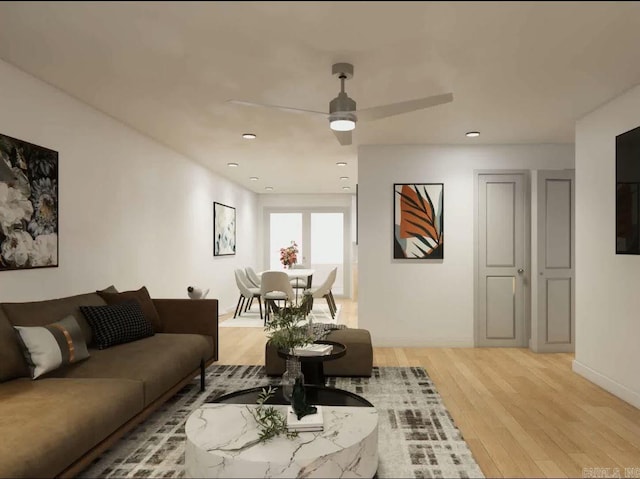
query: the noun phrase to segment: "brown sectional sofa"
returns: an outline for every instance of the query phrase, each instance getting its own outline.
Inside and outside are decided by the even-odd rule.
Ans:
[[[338,359],[327,361],[323,364],[324,372],[325,376],[340,376],[369,377],[372,375],[373,361],[373,352],[370,333],[364,329],[350,328],[331,331],[325,339],[341,343],[347,347],[347,351],[346,355]],[[266,373],[271,376],[275,376],[282,375],[285,369],[285,360],[279,357],[277,353],[277,349],[271,344],[267,342],[265,349],[265,365]]]
[[[161,331],[151,337],[101,350],[91,348],[91,330],[78,308],[82,305],[106,305],[98,294],[92,293],[42,302],[0,304],[0,477],[38,477],[73,476],[79,473],[97,456],[200,373],[202,365],[218,360],[218,300],[189,300],[153,299],[161,321]],[[78,320],[88,344],[91,358],[32,380],[12,326],[41,326],[61,319],[70,314]]]

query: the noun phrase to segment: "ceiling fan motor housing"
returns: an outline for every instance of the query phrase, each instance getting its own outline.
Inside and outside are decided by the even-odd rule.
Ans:
[[[329,111],[330,111],[329,120],[330,122],[336,120],[350,120],[354,122],[357,122],[357,117],[354,113],[356,109],[356,102],[349,97],[345,92],[340,92],[338,96],[331,101]]]
[[[341,81],[341,92],[330,102],[329,109],[330,114],[329,119],[330,123],[336,120],[347,120],[355,122],[357,121],[357,117],[355,113],[356,109],[356,102],[348,96],[344,90],[344,81],[352,78],[354,72],[353,65],[346,63],[337,63],[332,66],[332,74],[338,77]]]
[[[338,96],[330,101],[329,110],[330,114],[341,112],[354,112],[356,109],[356,102],[348,96],[345,92],[342,92],[338,94]]]

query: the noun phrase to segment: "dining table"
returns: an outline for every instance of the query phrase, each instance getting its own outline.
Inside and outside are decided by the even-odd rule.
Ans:
[[[286,269],[285,271],[290,279],[307,279],[307,284],[306,288],[311,288],[313,275],[316,271],[312,269]]]

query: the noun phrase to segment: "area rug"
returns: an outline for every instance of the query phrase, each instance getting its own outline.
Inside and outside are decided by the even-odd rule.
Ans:
[[[378,478],[467,478],[484,477],[461,434],[455,425],[424,368],[382,368],[374,368],[372,378],[329,378],[329,385],[351,391],[366,398],[377,408],[379,415],[379,464],[377,474]],[[269,384],[278,384],[279,378],[266,378],[263,366],[232,366],[214,365],[207,369],[207,385],[205,393],[200,393],[198,378],[184,388],[148,419],[99,458],[79,476],[95,478],[165,478],[184,477],[184,450],[185,440],[184,425],[188,415],[204,403],[229,392]]]
[[[260,318],[257,302],[248,312],[244,312],[239,316],[235,318],[230,318],[220,322],[219,327],[247,327],[264,328],[264,320]],[[330,323],[335,324],[339,324],[340,316],[342,305],[337,305],[337,309],[335,317],[333,319],[326,303],[318,302],[314,302],[314,306],[309,315],[314,322]]]

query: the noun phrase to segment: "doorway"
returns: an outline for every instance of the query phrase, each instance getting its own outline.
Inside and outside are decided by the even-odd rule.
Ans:
[[[337,268],[337,275],[332,291],[335,296],[350,297],[351,289],[351,273],[349,248],[350,242],[350,220],[348,210],[339,208],[316,208],[312,209],[265,209],[265,269],[282,270],[283,266],[280,261],[280,249],[289,246],[293,240],[299,246],[298,263],[314,270],[313,286],[319,286],[327,277],[333,268]]]

